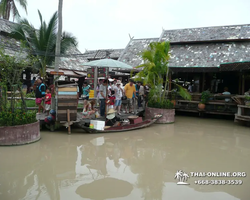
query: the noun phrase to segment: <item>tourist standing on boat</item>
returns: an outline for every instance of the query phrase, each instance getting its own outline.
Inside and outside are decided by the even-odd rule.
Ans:
[[[107,91],[107,87],[108,81],[105,79],[102,84],[101,84],[99,89],[100,95],[99,94],[100,104],[100,114],[102,117],[105,116],[105,106],[106,106],[105,102]]]
[[[89,100],[89,93],[90,89],[89,91],[90,87],[90,86],[86,84],[88,83],[84,82],[83,85],[82,89],[83,91],[82,97],[84,101],[85,99],[88,100]]]
[[[43,113],[44,111],[44,106],[42,105],[43,101],[45,98],[46,91],[46,87],[44,83],[43,82],[42,78],[38,78],[37,83],[35,95],[36,97],[36,104],[38,107],[38,112],[39,114],[42,108]]]
[[[122,99],[121,101],[123,94],[123,89],[121,87],[121,82],[122,81],[118,80],[115,87],[114,88],[116,100],[115,101],[115,108],[117,111],[119,116],[121,113],[121,105],[122,101],[121,103]]]
[[[135,98],[136,96],[136,91],[135,87],[134,82],[133,80],[130,80],[130,82],[126,84],[124,88],[125,94],[127,98],[128,104],[125,109],[126,111],[126,113],[128,113],[127,111],[127,107],[129,107],[129,111],[130,113],[132,112],[133,104],[133,94]]]

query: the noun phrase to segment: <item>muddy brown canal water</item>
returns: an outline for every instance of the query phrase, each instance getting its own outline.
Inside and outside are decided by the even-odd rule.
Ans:
[[[0,147],[0,200],[80,200],[84,199],[99,200],[109,199],[126,200],[229,200],[250,200],[250,128],[235,124],[232,120],[200,119],[202,118],[178,116],[175,123],[170,125],[154,125],[148,128],[130,132],[106,134],[84,134],[78,129],[73,129],[73,135],[67,135],[67,130],[63,129],[59,132],[41,132],[42,138],[39,142],[29,145],[13,147]]]

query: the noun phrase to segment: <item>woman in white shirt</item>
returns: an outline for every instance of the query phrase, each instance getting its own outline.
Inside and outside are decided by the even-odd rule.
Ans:
[[[121,112],[120,114],[121,106],[121,101],[122,101],[121,99],[123,95],[123,89],[121,87],[121,82],[122,81],[118,80],[115,87],[114,88],[116,101],[115,99],[115,109],[117,109],[117,112],[120,116]]]

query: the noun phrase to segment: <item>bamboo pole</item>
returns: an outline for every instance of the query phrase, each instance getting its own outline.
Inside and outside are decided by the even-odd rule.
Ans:
[[[108,98],[108,80],[109,68],[106,68],[106,75],[107,83],[106,90],[106,94],[105,107],[105,118],[106,118],[108,110],[107,106],[109,105],[106,105],[106,101]]]

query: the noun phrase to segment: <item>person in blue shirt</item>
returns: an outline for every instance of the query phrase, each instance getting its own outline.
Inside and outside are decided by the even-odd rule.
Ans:
[[[89,91],[90,87],[90,86],[86,84],[88,83],[84,82],[82,89],[83,90],[83,94],[82,95],[83,99],[89,100],[89,93],[90,89]]]

